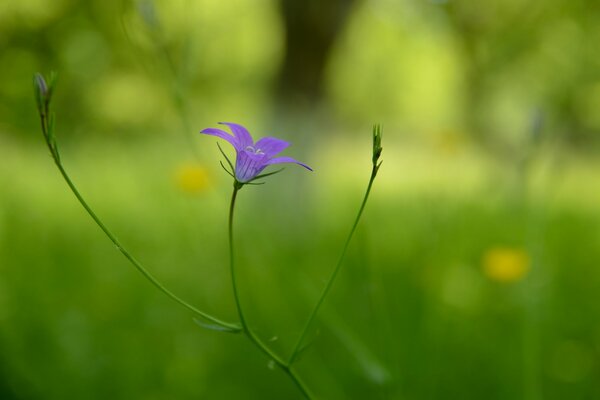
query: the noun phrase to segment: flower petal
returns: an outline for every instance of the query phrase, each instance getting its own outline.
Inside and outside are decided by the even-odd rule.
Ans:
[[[268,157],[264,154],[258,154],[248,151],[241,151],[237,153],[235,172],[236,179],[240,182],[248,182],[257,176],[267,165]]]
[[[311,171],[313,171],[314,170],[305,164],[294,159],[290,157],[277,157],[269,160],[264,164],[269,165],[270,165],[282,163],[295,163],[302,166]]]
[[[221,122],[218,124],[223,124],[228,126],[231,130],[235,138],[237,139],[238,145],[237,149],[242,150],[249,146],[253,146],[254,143],[251,135],[247,129],[241,125],[235,123]]]
[[[219,137],[226,140],[233,145],[236,150],[240,150],[238,144],[238,140],[230,134],[220,129],[212,128],[207,128],[200,131],[200,133]]]
[[[279,153],[289,146],[290,144],[283,140],[272,137],[264,137],[257,141],[255,147],[257,149],[259,149],[264,153],[268,155],[268,157],[272,157]]]

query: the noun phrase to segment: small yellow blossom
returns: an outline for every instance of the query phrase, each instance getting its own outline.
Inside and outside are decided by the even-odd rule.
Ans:
[[[174,179],[177,187],[186,194],[199,194],[209,189],[211,185],[210,174],[207,168],[195,163],[186,163],[177,167],[174,174]]]
[[[483,270],[486,276],[492,280],[504,283],[511,283],[521,280],[528,272],[530,268],[530,260],[529,256],[523,249],[504,247],[494,247],[486,251],[483,257]]]

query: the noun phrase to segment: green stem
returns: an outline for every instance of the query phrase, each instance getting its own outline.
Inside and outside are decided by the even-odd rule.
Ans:
[[[138,271],[156,287],[170,298],[202,318],[233,332],[238,332],[242,329],[236,324],[223,321],[194,307],[173,293],[164,286],[125,249],[110,230],[104,224],[94,212],[84,199],[70,178],[60,161],[58,151],[51,143],[50,139],[47,115],[49,115],[47,107],[40,113],[43,133],[46,139],[47,144],[56,165],[67,184],[79,202],[94,221],[117,248],[131,263]]]
[[[336,265],[331,275],[307,321],[298,340],[295,345],[287,362],[290,366],[294,363],[300,352],[301,347],[315,318],[319,311],[324,301],[332,287],[335,280],[340,270],[348,248],[359,222],[365,207],[375,178],[379,167],[374,164],[371,175],[364,197],[354,222],[347,238],[344,244],[343,248]]]
[[[313,399],[313,396],[308,388],[298,375],[296,371],[288,363],[269,348],[250,328],[248,324],[242,308],[236,278],[234,256],[233,233],[233,221],[235,204],[238,192],[244,184],[234,181],[234,187],[231,199],[229,211],[228,230],[230,265],[230,271],[235,302],[242,328],[241,329],[244,334],[250,341],[254,345],[265,355],[275,363],[284,373],[290,377],[296,386],[307,399]]]
[[[241,187],[239,185],[236,180],[234,184],[234,189],[233,191],[229,209],[228,230],[229,251],[230,267],[230,272],[232,283],[233,292],[235,301],[236,307],[243,330],[245,333],[247,330],[247,326],[241,305],[237,287],[236,277],[234,263],[233,234],[233,220],[235,204],[238,192]]]

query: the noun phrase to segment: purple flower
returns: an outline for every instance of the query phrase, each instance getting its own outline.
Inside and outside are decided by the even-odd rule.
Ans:
[[[222,122],[221,124],[227,125],[230,129],[233,135],[223,130],[214,128],[207,128],[201,131],[200,133],[219,137],[226,140],[233,145],[236,151],[235,178],[239,183],[247,183],[258,177],[259,175],[267,166],[282,163],[296,163],[312,171],[307,165],[289,157],[274,157],[290,145],[288,142],[272,137],[264,137],[255,142],[246,128],[238,124]]]

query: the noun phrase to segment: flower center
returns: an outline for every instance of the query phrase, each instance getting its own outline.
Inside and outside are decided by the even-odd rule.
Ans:
[[[257,148],[255,148],[252,146],[247,146],[245,149],[246,151],[251,152],[255,154],[264,154],[264,153],[261,149]]]

